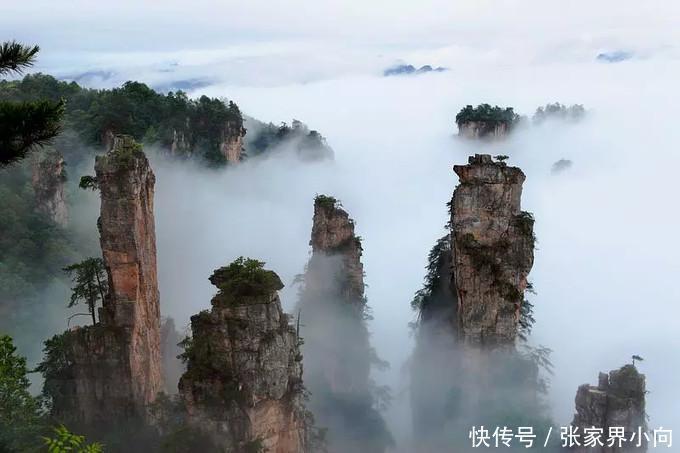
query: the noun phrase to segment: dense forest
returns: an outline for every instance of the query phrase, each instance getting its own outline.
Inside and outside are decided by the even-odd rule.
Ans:
[[[470,122],[502,123],[509,127],[510,127],[520,121],[520,116],[514,112],[514,108],[510,107],[503,108],[498,106],[493,106],[485,103],[474,107],[470,105],[465,106],[456,116],[455,120],[457,125],[461,125]]]
[[[46,299],[56,293],[68,298],[69,282],[63,268],[99,252],[95,235],[58,224],[38,208],[41,202],[34,179],[37,167],[46,154],[57,152],[64,158],[64,170],[60,173],[70,205],[79,205],[87,195],[78,190],[80,175],[92,171],[84,167],[105,150],[109,134],[120,133],[130,135],[145,145],[155,145],[168,155],[181,159],[190,159],[208,167],[219,168],[228,164],[219,144],[232,136],[237,146],[242,146],[241,159],[265,157],[289,148],[302,160],[332,158],[333,152],[323,136],[295,119],[290,126],[284,123],[278,126],[245,117],[251,131],[245,131],[243,115],[235,103],[205,96],[193,100],[182,92],[162,94],[139,82],[128,82],[119,88],[99,90],[80,87],[77,83],[61,81],[52,76],[38,73],[27,75],[19,80],[0,80],[0,102],[4,104],[29,105],[34,102],[63,104],[65,109],[59,133],[45,149],[36,151],[26,159],[0,169],[0,279],[0,330],[12,331],[20,325],[22,329],[41,331],[44,327],[35,321],[34,311],[62,305]],[[39,345],[22,345],[22,349],[38,353]]]
[[[238,106],[233,102],[205,96],[193,100],[181,91],[164,94],[155,91],[143,83],[128,81],[119,88],[99,90],[84,88],[73,82],[61,81],[49,75],[31,74],[18,81],[0,80],[0,101],[26,102],[40,100],[65,101],[66,108],[63,127],[65,131],[55,140],[55,145],[64,155],[67,162],[72,165],[84,157],[85,153],[96,153],[108,140],[107,136],[114,134],[128,134],[143,144],[159,145],[178,155],[198,158],[210,165],[224,165],[227,159],[220,151],[220,144],[230,136],[236,137],[246,134],[248,144],[243,155],[261,155],[293,138],[299,141],[294,145],[307,155],[326,157],[332,153],[323,136],[314,130],[310,130],[301,122],[294,120],[292,126],[257,123],[256,132],[249,134],[243,127],[243,116]]]

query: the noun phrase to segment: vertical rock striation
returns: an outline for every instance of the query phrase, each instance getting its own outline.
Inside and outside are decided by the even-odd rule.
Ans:
[[[303,336],[307,386],[311,392],[310,408],[321,426],[327,428],[331,452],[353,451],[382,452],[393,442],[381,415],[376,409],[379,404],[370,376],[371,365],[386,365],[378,359],[370,345],[366,323],[367,307],[364,291],[361,239],[355,234],[353,221],[334,198],[321,195],[315,199],[311,239],[312,253],[304,275],[299,304]]]
[[[263,262],[241,258],[230,265],[216,270],[209,280],[220,289],[211,302],[212,308],[191,317],[192,337],[185,344],[186,371],[180,380],[179,389],[187,411],[189,424],[207,435],[226,452],[241,453],[264,451],[275,453],[290,453],[307,452],[308,415],[303,404],[302,366],[297,333],[289,318],[282,310],[277,291],[284,287],[276,273],[263,269]]]
[[[65,162],[62,155],[55,151],[47,151],[38,154],[32,163],[32,184],[35,194],[36,210],[49,218],[55,223],[63,227],[67,226],[68,220],[68,210],[65,197],[65,185],[66,177]]]
[[[432,452],[465,447],[462,441],[473,419],[485,424],[502,416],[508,426],[520,420],[531,419],[536,428],[545,422],[538,395],[544,383],[539,379],[537,357],[544,357],[545,349],[525,353],[516,349],[516,339],[531,322],[525,318],[530,305],[523,306],[528,274],[533,264],[533,217],[520,207],[522,187],[525,177],[521,170],[493,160],[488,154],[471,156],[467,165],[453,166],[460,180],[450,204],[450,234],[440,239],[430,253],[424,287],[416,293],[412,305],[418,312],[416,344],[411,364],[411,398],[415,436],[422,451]]]
[[[98,224],[104,261],[108,277],[108,292],[99,313],[99,324],[66,331],[63,341],[64,367],[57,382],[45,383],[62,389],[54,399],[54,411],[56,415],[87,425],[110,426],[118,422],[147,417],[147,407],[162,389],[160,345],[160,319],[153,204],[155,177],[140,146],[127,136],[115,136],[111,151],[97,158],[95,163],[96,177],[101,193],[101,213]]]
[[[459,130],[458,135],[467,139],[480,139],[480,138],[496,140],[501,139],[507,136],[510,129],[507,124],[502,122],[482,121],[467,121],[457,125]]]
[[[468,165],[453,167],[460,180],[451,203],[451,237],[453,264],[453,286],[457,295],[459,333],[465,341],[491,343],[512,343],[516,337],[528,274],[533,264],[534,237],[533,232],[533,219],[530,214],[521,211],[521,193],[525,175],[519,168],[507,166],[504,162],[494,162],[490,155],[476,155],[469,159]]]
[[[639,431],[646,432],[645,397],[645,376],[637,371],[636,366],[628,364],[607,374],[600,372],[598,386],[593,386],[586,384],[579,386],[575,400],[576,412],[572,424],[576,428],[579,435],[584,438],[584,429],[595,427],[603,430],[602,439],[603,446],[587,447],[582,444],[572,450],[578,452],[606,453],[632,451],[647,451],[647,443],[642,437],[642,445],[637,448],[637,441],[640,436]],[[618,446],[609,447],[607,439],[609,432],[609,428],[623,428],[625,441],[620,448]],[[629,442],[635,433],[634,442]]]
[[[243,154],[243,147],[244,143],[243,139],[246,133],[242,119],[232,119],[225,122],[224,127],[221,132],[220,151],[229,164],[235,164],[241,161]]]

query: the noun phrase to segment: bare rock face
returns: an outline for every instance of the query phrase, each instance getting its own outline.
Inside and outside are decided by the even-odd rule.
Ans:
[[[310,408],[320,426],[328,429],[329,449],[333,452],[359,451],[366,452],[383,452],[393,442],[381,415],[376,409],[378,402],[370,381],[371,366],[382,363],[370,346],[368,329],[365,322],[367,306],[364,294],[363,266],[361,262],[362,248],[360,238],[356,236],[354,223],[335,198],[321,195],[315,198],[313,224],[311,238],[312,254],[304,274],[298,307],[301,319],[301,333],[305,340],[303,351],[305,358],[305,382],[311,393]]]
[[[509,132],[508,124],[501,122],[471,121],[467,121],[458,125],[459,136],[469,139],[478,139],[482,138],[495,140],[496,139],[501,139],[507,136]]]
[[[246,133],[242,120],[227,120],[221,134],[220,151],[228,163],[233,164],[239,163],[241,160],[243,152],[243,139]]]
[[[411,362],[411,404],[413,416],[414,435],[420,452],[447,451],[452,448],[463,451],[470,446],[463,443],[471,420],[486,421],[506,417],[501,421],[509,426],[517,420],[529,418],[537,429],[545,424],[545,416],[539,396],[544,384],[539,375],[539,362],[534,358],[546,352],[537,348],[529,353],[516,347],[516,338],[524,332],[522,323],[527,324],[526,311],[531,305],[523,306],[528,274],[533,264],[534,235],[532,215],[521,211],[520,203],[522,187],[525,177],[521,170],[493,160],[488,154],[471,156],[467,165],[453,166],[460,180],[450,204],[450,234],[440,239],[430,251],[424,287],[416,293],[412,305],[419,315],[416,325],[416,345]]]
[[[586,384],[579,386],[575,400],[576,412],[572,424],[577,430],[582,439],[584,435],[584,429],[593,427],[603,429],[602,442],[605,446],[587,447],[582,445],[572,450],[578,452],[587,452],[604,453],[634,451],[647,451],[647,443],[643,437],[642,446],[636,447],[640,428],[644,433],[647,429],[645,411],[645,376],[637,371],[636,366],[628,364],[607,374],[600,372],[598,386],[593,386]],[[616,446],[608,447],[607,438],[611,427],[624,428],[624,436],[626,440],[621,447]],[[630,442],[634,432],[636,437],[634,441]]]
[[[274,272],[263,269],[261,261],[240,258],[229,266],[216,270],[209,280],[220,290],[212,300],[212,309],[191,317],[193,337],[187,341],[185,354],[187,369],[180,381],[179,390],[187,410],[189,423],[210,437],[215,444],[223,447],[225,452],[244,453],[255,451],[267,451],[273,453],[307,452],[307,426],[308,416],[303,404],[302,366],[296,329],[290,325],[289,316],[283,313],[277,291],[284,286]]]
[[[172,140],[170,144],[170,148],[171,154],[176,155],[188,154],[191,150],[191,146],[188,138],[184,130],[173,129]]]
[[[48,151],[43,153],[38,154],[32,163],[32,185],[34,190],[36,203],[36,210],[44,214],[55,223],[63,227],[67,225],[68,221],[68,210],[65,197],[65,185],[66,177],[65,162],[62,155],[55,151]]]
[[[109,290],[99,314],[100,322],[93,326],[77,328],[66,333],[64,339],[64,353],[68,367],[63,372],[64,380],[58,384],[67,389],[59,400],[55,401],[55,412],[87,425],[106,425],[113,421],[147,416],[147,407],[162,389],[160,343],[160,320],[153,205],[155,177],[140,146],[127,136],[115,136],[112,150],[105,155],[97,157],[95,165],[96,176],[101,193],[101,213],[99,221],[100,239],[107,274]]]
[[[527,284],[527,276],[533,264],[533,216],[521,210],[520,203],[524,174],[518,167],[510,167],[502,162],[496,162],[488,155],[476,155],[469,159],[468,165],[453,167],[460,179],[460,184],[455,190],[451,204],[451,236],[453,263],[453,284],[458,298],[459,333],[466,341],[489,343],[511,343],[516,339],[521,306]]]

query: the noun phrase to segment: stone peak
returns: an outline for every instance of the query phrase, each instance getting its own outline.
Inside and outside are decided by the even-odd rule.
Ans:
[[[454,165],[453,170],[459,176],[461,184],[519,184],[523,183],[526,177],[520,168],[509,166],[504,162],[505,157],[501,160],[494,161],[493,157],[488,154],[476,154],[473,156],[469,156],[467,165]]]
[[[314,205],[314,211],[312,233],[310,244],[314,251],[319,251],[328,253],[332,253],[344,250],[353,244],[357,244],[358,239],[355,235],[354,228],[354,221],[350,218],[348,213],[342,208],[340,202],[334,197],[323,195],[319,195],[315,198]]]

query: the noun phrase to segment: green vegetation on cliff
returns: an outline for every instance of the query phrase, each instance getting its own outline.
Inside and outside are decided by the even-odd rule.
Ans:
[[[210,163],[221,163],[220,146],[228,124],[233,125],[234,133],[241,134],[242,122],[241,112],[236,104],[205,96],[193,100],[183,92],[160,94],[141,82],[128,81],[121,87],[108,90],[85,89],[74,82],[60,81],[51,76],[37,73],[25,76],[21,81],[0,81],[0,101],[32,102],[38,99],[57,101],[62,99],[66,101],[65,127],[76,134],[63,134],[56,143],[60,149],[68,152],[74,148],[74,140],[80,140],[83,144],[92,146],[103,145],[111,134],[125,134],[144,144],[155,144],[169,148],[182,155],[201,155]],[[65,156],[68,162],[80,157],[71,151]]]
[[[459,127],[464,124],[470,122],[481,122],[495,124],[503,124],[507,127],[510,128],[520,120],[520,116],[514,112],[512,107],[503,108],[484,103],[474,107],[470,105],[465,106],[456,116],[456,123]]]
[[[266,297],[279,290],[284,286],[279,277],[275,272],[264,269],[264,262],[250,258],[240,257],[228,265],[215,270],[209,279],[211,283],[219,288],[219,292],[216,298],[221,302],[242,302],[244,298],[248,299]]]
[[[43,428],[43,422],[42,418],[44,414],[38,399],[32,396],[29,391],[30,384],[27,376],[28,372],[25,358],[17,354],[12,338],[6,335],[0,335],[0,452],[12,452],[27,451],[34,448],[39,434]]]

